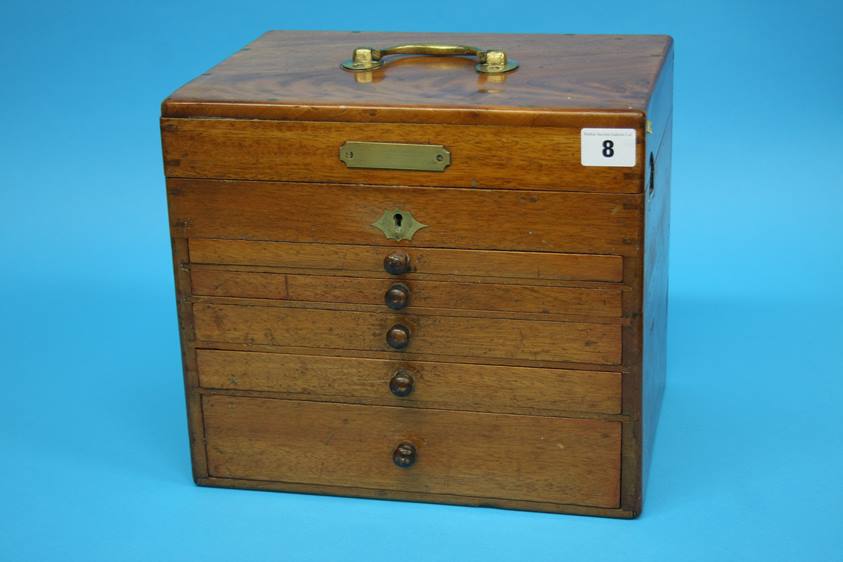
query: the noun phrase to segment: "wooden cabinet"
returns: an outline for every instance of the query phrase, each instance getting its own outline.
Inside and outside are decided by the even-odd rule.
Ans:
[[[672,43],[664,36],[563,36],[270,32],[164,100],[161,125],[194,474],[198,484],[628,517],[639,514],[664,380],[672,104]],[[339,67],[358,47],[409,44],[421,41],[441,45],[472,43],[501,49],[521,63],[514,71],[487,74],[475,71],[475,63],[497,60],[495,52],[446,49],[463,55],[430,57],[414,47],[414,54],[384,55],[380,68],[352,71]]]

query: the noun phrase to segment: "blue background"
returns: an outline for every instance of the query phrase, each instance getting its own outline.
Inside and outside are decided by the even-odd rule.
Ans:
[[[839,2],[494,2],[258,2],[5,2],[0,6],[0,127],[0,376],[0,559],[7,560],[404,560],[843,560],[843,305],[840,292],[843,275],[843,174],[843,11]],[[191,482],[158,129],[159,102],[169,93],[270,28],[593,33],[670,33],[677,39],[668,383],[644,516],[630,521],[393,502],[197,488]]]

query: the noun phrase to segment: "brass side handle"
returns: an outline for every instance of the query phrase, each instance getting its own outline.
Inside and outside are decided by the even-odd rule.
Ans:
[[[504,51],[491,49],[486,50],[471,46],[457,45],[417,44],[404,44],[381,49],[365,47],[355,48],[351,59],[346,60],[341,63],[342,68],[353,71],[370,71],[382,67],[384,63],[384,57],[392,55],[466,56],[474,56],[477,60],[475,68],[479,73],[496,74],[509,72],[518,68],[519,64],[516,60],[508,57]]]

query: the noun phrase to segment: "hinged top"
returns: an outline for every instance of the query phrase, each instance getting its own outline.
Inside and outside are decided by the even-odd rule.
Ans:
[[[549,124],[573,112],[641,114],[645,111],[659,71],[672,45],[669,36],[571,35],[519,35],[273,31],[267,33],[208,72],[185,85],[164,102],[161,113],[168,117],[217,117],[352,121],[388,121],[442,123]],[[354,72],[341,69],[341,63],[350,58],[358,47],[381,49],[400,44],[473,45],[483,49],[497,49],[520,61],[519,69],[503,74],[487,74],[474,72],[476,60],[466,56],[443,56],[399,55],[386,58],[382,66],[372,71]]]

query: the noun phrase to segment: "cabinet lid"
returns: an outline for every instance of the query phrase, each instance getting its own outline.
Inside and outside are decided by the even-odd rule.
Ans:
[[[271,31],[171,95],[162,105],[163,117],[210,117],[293,120],[532,125],[561,125],[586,112],[607,122],[617,119],[639,118],[645,113],[659,73],[673,43],[669,36],[641,35],[540,35]],[[385,48],[404,44],[472,45],[482,49],[501,50],[521,64],[516,70],[500,74],[486,74],[475,71],[476,58],[468,56],[393,55],[384,58],[382,68],[358,73],[340,68],[357,47]]]

